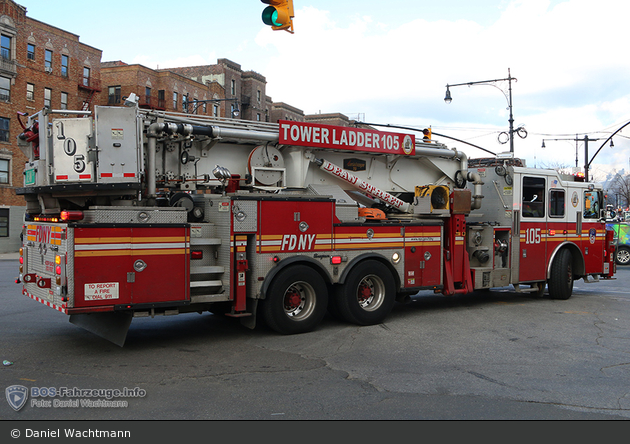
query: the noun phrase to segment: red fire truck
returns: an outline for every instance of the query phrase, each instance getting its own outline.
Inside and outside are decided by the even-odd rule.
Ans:
[[[435,140],[417,139],[411,134],[377,130],[370,126],[345,127],[289,121],[274,124],[144,110],[134,107],[97,107],[94,114],[47,108],[29,117],[18,140],[27,158],[23,187],[17,191],[27,202],[19,269],[24,295],[68,315],[71,322],[123,346],[132,318],[207,311],[239,318],[244,325],[253,328],[259,318],[278,333],[291,334],[313,330],[328,310],[339,319],[362,326],[382,322],[395,304],[424,289],[447,295],[512,285],[516,291],[543,294],[547,286],[550,298],[569,299],[575,278],[591,282],[612,277],[615,273],[611,241],[606,235],[601,185],[577,181],[554,171],[526,168],[521,161],[509,156],[475,160]]]

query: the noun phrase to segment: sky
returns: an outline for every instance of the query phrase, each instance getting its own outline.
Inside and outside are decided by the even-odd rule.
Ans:
[[[514,136],[514,154],[533,167],[571,168],[585,165],[585,135],[590,139],[588,146],[591,176],[602,181],[608,172],[630,172],[630,125],[613,137],[613,148],[607,139],[630,120],[630,58],[625,47],[630,3],[626,0],[444,0],[440,1],[408,0],[294,0],[294,33],[272,30],[261,21],[262,10],[267,6],[258,0],[183,0],[179,2],[134,0],[98,2],[67,0],[16,0],[27,9],[27,15],[78,35],[81,42],[102,50],[102,60],[141,64],[152,69],[215,64],[218,58],[227,58],[267,78],[267,94],[276,102],[285,102],[309,114],[339,112],[360,121],[422,129],[430,126],[434,132],[469,143],[464,144],[437,135],[432,138],[465,153],[470,158],[489,155],[471,144],[497,154],[511,150],[502,133],[509,131],[509,82],[500,80],[511,77],[514,128],[525,128]],[[446,84],[483,83],[451,87],[452,103],[445,104]]]

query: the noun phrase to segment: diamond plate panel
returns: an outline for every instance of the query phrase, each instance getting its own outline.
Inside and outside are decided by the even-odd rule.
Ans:
[[[156,224],[183,223],[187,223],[187,213],[185,208],[164,208],[156,209],[152,207],[123,207],[92,207],[84,213],[84,218],[82,222],[89,223],[102,223],[106,224],[113,223],[138,224]]]
[[[258,201],[252,201],[238,200],[233,202],[233,218],[234,232],[256,232],[258,225]]]

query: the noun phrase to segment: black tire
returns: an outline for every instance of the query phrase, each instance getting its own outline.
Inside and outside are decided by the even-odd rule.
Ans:
[[[395,301],[396,293],[395,283],[392,274],[384,264],[375,260],[366,260],[358,265],[351,271],[344,284],[337,287],[334,300],[338,313],[348,322],[359,325],[374,325],[382,322],[392,310]]]
[[[630,248],[623,246],[619,246],[621,247],[618,247],[615,253],[615,260],[618,265],[626,265],[630,264]]]
[[[572,294],[573,285],[572,256],[569,250],[565,249],[561,249],[558,253],[552,264],[548,288],[549,288],[549,294],[552,299],[560,299],[565,300],[570,298]]]
[[[266,293],[266,298],[260,301],[261,314],[266,324],[272,329],[281,334],[297,334],[312,331],[321,321],[326,313],[328,301],[328,288],[321,275],[311,268],[303,265],[295,265],[282,270],[273,280]]]

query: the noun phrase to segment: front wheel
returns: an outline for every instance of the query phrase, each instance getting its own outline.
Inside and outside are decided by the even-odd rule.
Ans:
[[[359,325],[371,325],[381,323],[392,310],[396,295],[395,283],[391,273],[387,267],[380,262],[373,260],[368,260],[356,266],[350,273],[345,283],[336,289],[334,302],[340,315],[347,321]]]
[[[615,253],[615,261],[616,261],[618,265],[628,265],[630,262],[630,250],[629,248],[624,246],[620,246]]]
[[[275,277],[266,293],[266,298],[261,301],[261,312],[263,319],[270,328],[282,334],[296,334],[311,331],[320,323],[326,313],[328,300],[328,288],[321,275],[311,268],[303,265],[296,265],[283,270]]]
[[[549,290],[549,294],[552,299],[561,299],[565,300],[571,298],[573,286],[572,256],[569,250],[563,249],[558,252],[558,254],[554,260],[551,269],[551,273],[548,286]]]

